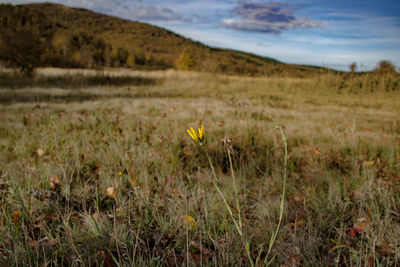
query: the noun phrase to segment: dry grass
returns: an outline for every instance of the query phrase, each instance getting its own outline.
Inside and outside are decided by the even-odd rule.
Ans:
[[[272,265],[305,266],[398,266],[400,257],[400,95],[398,90],[393,92],[363,90],[353,91],[349,87],[339,90],[324,90],[322,79],[245,78],[170,71],[164,72],[139,73],[144,77],[163,79],[160,83],[151,85],[98,86],[78,89],[42,88],[16,90],[15,94],[76,95],[75,99],[57,98],[37,98],[30,101],[15,101],[1,106],[0,119],[0,263],[6,265],[119,265],[247,265],[248,261],[244,248],[226,209],[213,185],[212,173],[203,151],[195,145],[185,131],[188,126],[196,126],[201,122],[205,125],[207,147],[219,178],[221,188],[231,206],[235,206],[235,197],[227,154],[221,146],[221,138],[232,135],[235,154],[233,163],[241,208],[244,235],[251,243],[251,258],[264,260],[272,232],[278,223],[283,171],[283,146],[281,137],[272,130],[277,123],[286,126],[289,153],[287,191],[283,221],[271,253]],[[136,72],[118,74],[114,72],[109,75],[140,75]],[[43,76],[55,70],[40,70]],[[4,88],[0,94],[11,93]]]

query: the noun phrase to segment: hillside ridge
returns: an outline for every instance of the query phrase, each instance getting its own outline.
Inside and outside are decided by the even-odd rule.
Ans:
[[[236,50],[210,47],[199,42],[182,36],[167,29],[141,22],[128,20],[104,14],[97,13],[86,9],[69,7],[61,4],[45,3],[32,3],[23,5],[14,5],[4,4],[0,5],[0,14],[3,18],[0,22],[0,34],[2,29],[7,29],[17,33],[12,36],[29,35],[36,32],[32,39],[40,39],[41,52],[39,50],[40,66],[97,68],[108,67],[128,67],[136,69],[150,70],[174,68],[180,70],[190,70],[255,76],[264,75],[305,76],[313,74],[334,71],[326,68],[302,65],[286,64],[274,59]]]

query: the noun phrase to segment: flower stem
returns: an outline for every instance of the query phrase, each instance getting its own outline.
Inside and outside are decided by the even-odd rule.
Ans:
[[[287,151],[287,139],[282,127],[280,126],[279,125],[279,130],[280,130],[284,145],[284,165],[283,186],[281,199],[280,210],[279,221],[276,229],[273,233],[270,240],[269,247],[264,263],[266,262],[268,258],[274,243],[275,243],[276,238],[283,218],[284,209],[285,197],[286,189],[287,169],[288,154]],[[269,263],[266,265],[269,265],[270,261]]]
[[[228,158],[229,160],[232,177],[233,185],[234,185],[235,195],[236,203],[238,211],[238,218],[240,229],[242,230],[241,210],[240,207],[238,193],[235,178],[232,161],[229,149],[227,152],[228,154]]]
[[[238,223],[236,219],[235,219],[231,208],[226,199],[219,186],[218,185],[218,179],[213,165],[210,157],[206,148],[206,146],[203,146],[206,155],[214,176],[215,182],[214,180],[214,185],[221,198],[222,198],[229,213],[234,224],[236,229],[240,236],[242,241],[245,248],[246,254],[249,260],[251,266],[253,267],[255,266],[250,254],[250,244],[245,240],[243,235],[241,222],[240,211],[239,214],[239,225]],[[237,205],[239,205],[239,203],[237,197],[236,185],[235,184],[235,189]],[[231,159],[230,158],[231,168],[232,173],[233,175],[233,169]],[[231,157],[230,156],[228,152],[229,158]]]

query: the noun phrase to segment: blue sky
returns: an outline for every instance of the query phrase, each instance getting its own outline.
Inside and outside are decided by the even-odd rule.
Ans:
[[[359,70],[372,70],[380,60],[388,60],[400,68],[400,0],[382,0],[378,1],[368,0],[290,0],[283,1],[243,0],[200,0],[196,1],[182,0],[50,0],[43,1],[19,0],[1,1],[16,4],[32,2],[55,2],[71,6],[87,8],[99,12],[132,20],[145,22],[166,28],[184,36],[211,46],[235,49],[273,58],[288,63],[303,64],[325,66],[344,70],[348,70],[349,63],[356,62]]]

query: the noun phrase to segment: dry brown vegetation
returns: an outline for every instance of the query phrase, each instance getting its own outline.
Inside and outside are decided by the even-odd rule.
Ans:
[[[372,85],[365,79],[354,77],[342,85],[343,77],[323,76],[308,79],[290,78],[252,78],[173,71],[159,72],[106,71],[99,74],[92,71],[40,69],[35,81],[43,86],[22,86],[11,89],[5,85],[0,90],[2,102],[0,117],[0,263],[5,266],[18,265],[136,265],[140,266],[167,265],[243,266],[249,264],[242,242],[220,197],[213,186],[212,170],[202,149],[192,141],[185,131],[188,127],[204,124],[206,131],[206,145],[215,168],[220,187],[231,206],[235,207],[235,197],[227,153],[221,145],[223,137],[232,136],[233,164],[243,224],[243,234],[249,242],[252,261],[263,263],[270,239],[277,226],[281,199],[284,155],[281,136],[272,130],[276,124],[284,125],[288,141],[288,172],[283,221],[267,261],[276,266],[398,266],[400,257],[400,96],[398,88],[389,91]],[[108,83],[89,83],[87,77],[114,80]],[[81,80],[83,87],[77,83],[60,87],[61,82],[68,84],[66,77]],[[149,83],[135,83],[145,78],[153,82]],[[350,86],[361,81],[363,86]]]

